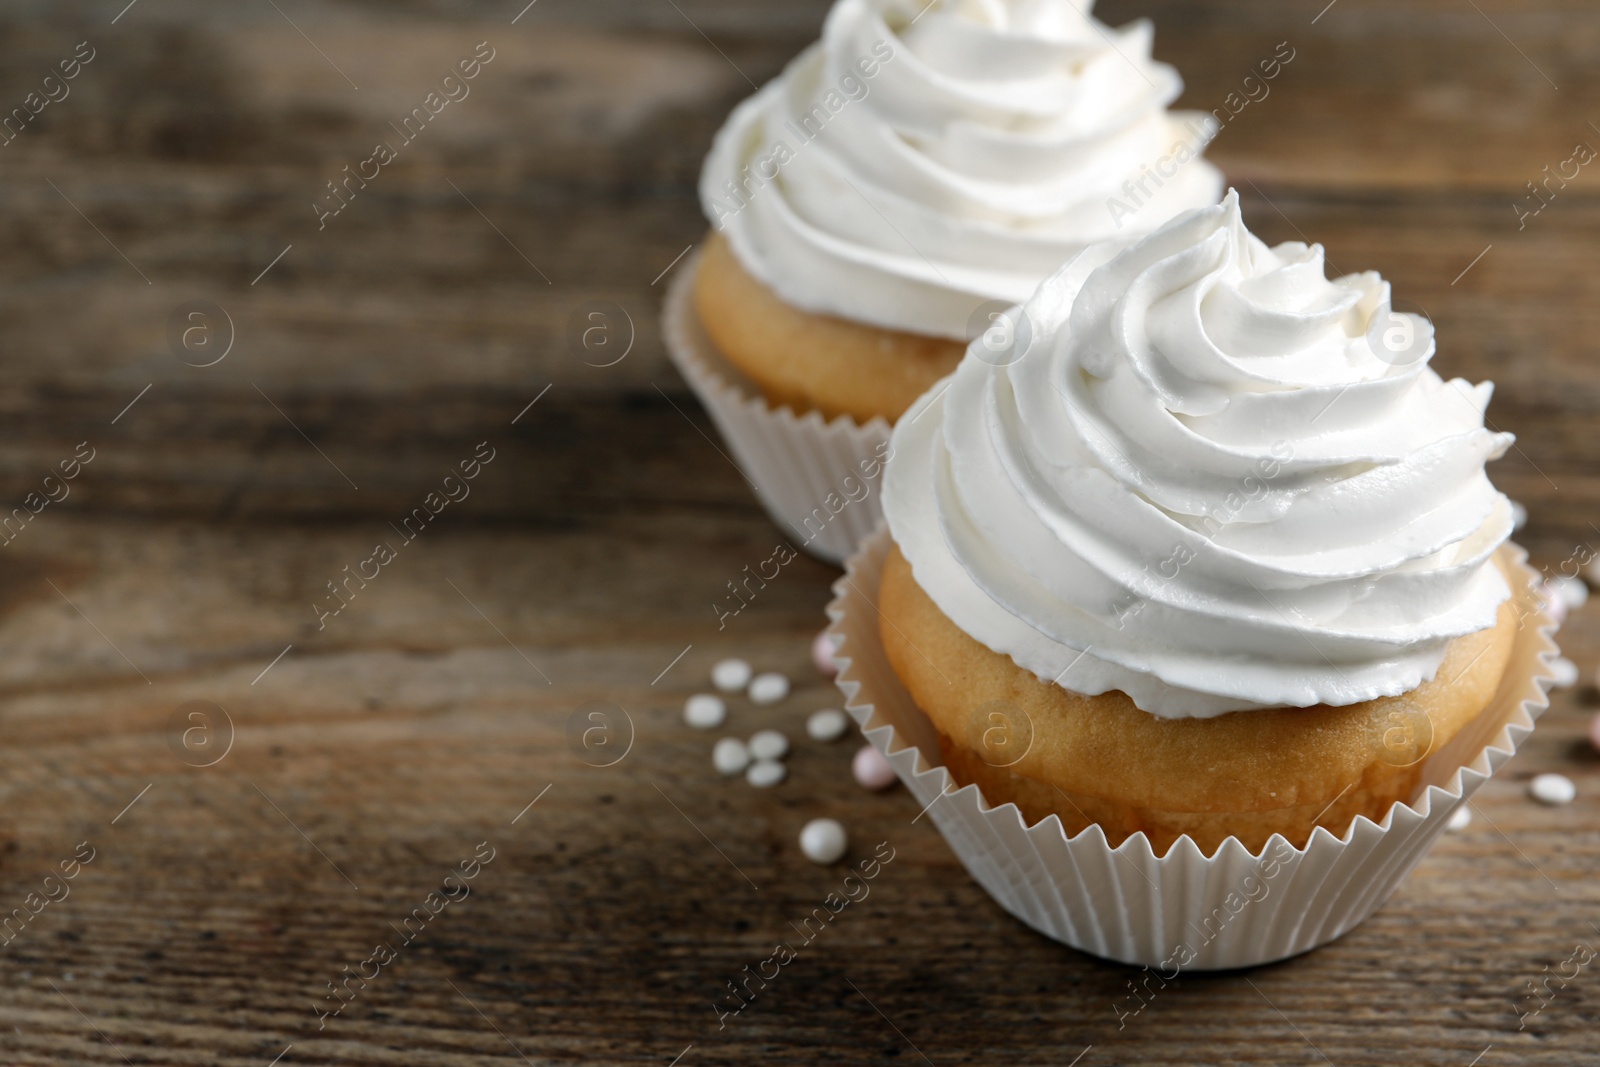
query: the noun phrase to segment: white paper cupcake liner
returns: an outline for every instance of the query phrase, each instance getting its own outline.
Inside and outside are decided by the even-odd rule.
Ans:
[[[1409,804],[1395,804],[1380,824],[1359,815],[1341,837],[1319,827],[1303,849],[1275,835],[1257,855],[1231,837],[1209,858],[1186,836],[1157,858],[1143,832],[1134,834],[1114,850],[1097,824],[1069,838],[1056,815],[1028,827],[1015,804],[989,805],[976,785],[958,788],[942,761],[936,732],[889,666],[880,641],[876,597],[891,538],[881,529],[849,560],[829,608],[839,667],[837,682],[865,736],[883,753],[974,878],[1006,911],[1050,938],[1113,961],[1171,969],[1223,969],[1265,964],[1305,952],[1351,931],[1382,904],[1444,829],[1450,815],[1513,755],[1547,705],[1556,626],[1544,615],[1528,581],[1517,593],[1525,615],[1501,689],[1483,713],[1424,763],[1419,788]],[[1516,548],[1516,570],[1530,581],[1536,577]]]
[[[667,291],[663,313],[663,334],[668,353],[709,412],[737,464],[770,516],[791,537],[794,547],[838,565],[877,527],[882,514],[880,499],[882,461],[887,452],[891,428],[886,420],[876,417],[864,425],[844,415],[827,421],[816,410],[799,416],[790,407],[771,407],[757,388],[723,357],[701,326],[693,306],[692,291],[700,256],[698,249],[677,271]]]

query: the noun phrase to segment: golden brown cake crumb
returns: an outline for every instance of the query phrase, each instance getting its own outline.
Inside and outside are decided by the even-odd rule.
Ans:
[[[958,629],[919,585],[897,547],[886,562],[879,596],[880,630],[889,662],[915,701],[937,727],[946,764],[960,784],[977,784],[990,804],[1015,802],[1030,824],[1056,813],[1069,834],[1099,822],[1113,845],[1143,829],[1159,854],[1185,833],[1208,855],[1231,835],[1253,851],[1278,832],[1300,847],[1318,824],[1340,836],[1358,813],[1379,822],[1395,802],[1410,799],[1426,755],[1442,746],[1486,707],[1499,686],[1516,636],[1517,612],[1512,600],[1502,605],[1496,626],[1453,640],[1434,679],[1407,693],[1351,705],[1242,711],[1210,718],[1165,719],[1143,711],[1120,691],[1089,697],[1046,683]],[[1495,563],[1512,580],[1506,560],[1498,555]]]
[[[962,341],[883,329],[830,316],[812,314],[787,304],[741,266],[724,237],[713,232],[705,243],[695,282],[695,308],[703,327],[725,357],[756,384],[774,405],[790,405],[798,412],[817,410],[827,417],[844,414],[864,423],[876,415],[893,422],[928,388],[955,369],[967,345]]]

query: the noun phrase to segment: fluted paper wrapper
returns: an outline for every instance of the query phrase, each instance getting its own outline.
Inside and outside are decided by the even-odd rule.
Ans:
[[[1483,713],[1424,763],[1419,789],[1408,804],[1396,804],[1380,824],[1359,816],[1340,837],[1318,827],[1303,849],[1276,835],[1255,855],[1231,837],[1209,859],[1185,836],[1158,858],[1141,832],[1112,848],[1097,824],[1069,838],[1056,815],[1029,827],[1014,804],[989,805],[975,784],[959,788],[943,765],[935,728],[913,702],[886,659],[879,635],[876,603],[883,564],[891,543],[886,529],[878,531],[850,558],[828,610],[839,670],[836,680],[865,736],[884,754],[976,881],[1009,913],[1047,936],[1094,955],[1137,965],[1219,970],[1258,965],[1291,957],[1338,938],[1360,923],[1383,903],[1444,829],[1450,815],[1512,756],[1548,703],[1555,629],[1529,583],[1536,577],[1515,545],[1515,571],[1526,579],[1516,591],[1524,619],[1501,688]]]
[[[700,399],[767,512],[801,550],[836,564],[842,563],[877,526],[881,517],[881,467],[892,428],[886,420],[876,417],[864,425],[844,415],[827,421],[815,410],[799,416],[789,407],[772,407],[757,388],[723,357],[698,321],[691,295],[699,258],[698,249],[676,273],[668,289],[663,312],[663,335],[669,355]],[[865,478],[865,470],[878,470],[876,478]]]

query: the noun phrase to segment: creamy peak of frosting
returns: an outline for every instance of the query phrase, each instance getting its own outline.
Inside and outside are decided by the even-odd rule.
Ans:
[[[1059,269],[1008,322],[1014,329],[975,340],[957,371],[923,397],[897,424],[883,492],[888,522],[920,585],[962,630],[1047,681],[1087,695],[1121,689],[1141,708],[1163,717],[1203,717],[1259,707],[1344,705],[1408,691],[1434,676],[1449,640],[1488,627],[1510,592],[1490,557],[1512,532],[1511,506],[1484,474],[1514,439],[1483,427],[1492,385],[1443,380],[1429,367],[1434,335],[1425,317],[1393,311],[1388,284],[1372,271],[1327,280],[1321,246],[1290,243],[1269,247],[1245,230],[1235,193],[1219,205],[1187,213],[1132,246],[1096,246]]]
[[[1171,67],[1152,61],[1148,21],[1113,30],[1094,20],[1081,0],[838,0],[828,16],[821,41],[807,49],[774,81],[739,106],[719,133],[703,170],[700,192],[705,211],[747,269],[794,306],[890,328],[968,340],[985,303],[1018,304],[1063,261],[1093,242],[1146,234],[1178,212],[1217,201],[1221,176],[1198,155],[1214,129],[1209,115],[1168,113],[1183,84]]]

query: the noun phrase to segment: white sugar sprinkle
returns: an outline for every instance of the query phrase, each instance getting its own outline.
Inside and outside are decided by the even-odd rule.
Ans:
[[[1587,584],[1580,578],[1564,575],[1559,575],[1546,580],[1546,586],[1562,598],[1570,609],[1582,608],[1588,599],[1589,592]]]
[[[726,717],[726,708],[722,699],[712,694],[695,694],[688,698],[684,707],[684,719],[689,726],[699,729],[712,729],[722,725]]]
[[[802,852],[811,861],[820,865],[831,865],[843,857],[848,847],[848,838],[844,828],[836,819],[820,818],[808,822],[801,831],[799,841]]]
[[[713,666],[711,676],[714,686],[723,692],[735,692],[744,689],[749,683],[753,673],[750,665],[747,661],[737,658],[728,658],[718,662]]]
[[[785,779],[787,773],[786,766],[780,762],[768,760],[758,760],[751,764],[746,773],[746,777],[749,784],[758,788],[767,788],[777,785]]]
[[[713,749],[712,757],[715,768],[723,775],[729,777],[744,773],[751,760],[750,754],[745,744],[737,738],[725,737],[717,742]]]
[[[777,703],[788,696],[790,689],[790,683],[786,676],[777,672],[767,672],[755,676],[749,683],[748,696],[752,702],[762,705]]]
[[[1447,830],[1453,832],[1463,831],[1473,821],[1470,809],[1464,804],[1451,813],[1446,825]]]
[[[1566,688],[1576,685],[1580,677],[1580,670],[1573,661],[1564,657],[1558,657],[1549,664],[1554,678],[1553,685],[1558,688]]]
[[[821,742],[831,742],[840,739],[848,729],[849,721],[844,712],[837,709],[823,709],[815,712],[808,718],[806,726],[807,734],[811,739]]]
[[[789,742],[784,734],[775,729],[760,730],[749,739],[748,746],[751,755],[758,760],[782,760],[789,752]]]
[[[1570,779],[1563,775],[1551,773],[1537,775],[1529,784],[1529,794],[1536,800],[1548,805],[1557,806],[1568,804],[1576,798],[1576,787]]]

